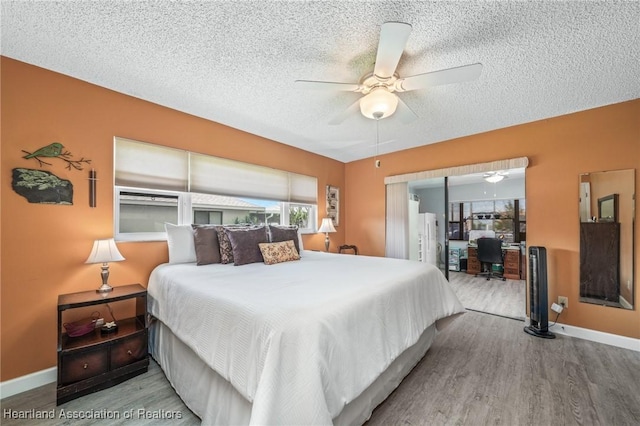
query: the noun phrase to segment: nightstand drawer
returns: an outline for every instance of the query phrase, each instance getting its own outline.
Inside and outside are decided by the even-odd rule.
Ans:
[[[66,384],[73,383],[91,377],[104,373],[108,371],[107,352],[107,348],[103,347],[98,349],[84,352],[79,352],[62,355],[61,360],[61,365],[60,384]]]
[[[147,355],[147,333],[143,332],[131,337],[126,338],[114,343],[111,349],[111,369],[115,369],[132,363],[139,360],[144,359]]]

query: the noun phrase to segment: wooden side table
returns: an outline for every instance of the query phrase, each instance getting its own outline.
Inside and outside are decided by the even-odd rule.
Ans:
[[[149,359],[148,355],[147,292],[139,283],[116,287],[110,293],[100,293],[89,291],[59,295],[58,300],[58,363],[57,406],[84,395],[110,387],[148,371]],[[70,309],[113,303],[129,299],[136,299],[135,316],[117,320],[118,330],[108,333],[102,332],[100,328],[96,328],[87,334],[76,337],[69,336],[63,329],[63,312]]]

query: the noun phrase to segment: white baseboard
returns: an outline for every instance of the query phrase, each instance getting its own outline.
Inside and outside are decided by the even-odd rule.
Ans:
[[[556,334],[568,336],[596,342],[618,347],[635,351],[640,352],[640,339],[631,338],[627,337],[574,326],[560,323],[557,323],[548,330]],[[527,324],[530,324],[530,318],[527,318]]]
[[[0,383],[0,399],[2,399],[57,381],[57,367],[53,367],[39,371],[9,380]]]

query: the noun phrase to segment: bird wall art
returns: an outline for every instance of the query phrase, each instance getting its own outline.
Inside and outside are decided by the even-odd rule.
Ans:
[[[69,151],[65,151],[63,145],[58,142],[54,142],[46,146],[40,148],[33,152],[22,150],[22,152],[28,155],[23,156],[24,159],[35,159],[42,168],[45,165],[53,165],[42,158],[57,158],[67,162],[66,167],[69,171],[73,168],[76,170],[83,170],[83,164],[91,164],[91,160],[87,159],[83,157],[78,160],[70,159],[74,156]]]

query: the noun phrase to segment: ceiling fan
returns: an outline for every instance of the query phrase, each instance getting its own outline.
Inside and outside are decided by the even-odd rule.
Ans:
[[[436,71],[402,78],[396,73],[396,69],[405,47],[412,28],[410,24],[398,22],[386,22],[381,26],[381,30],[376,59],[373,72],[362,77],[359,83],[346,83],[319,81],[301,80],[295,80],[296,86],[307,89],[332,90],[358,92],[364,95],[342,113],[331,120],[329,124],[339,124],[358,110],[367,118],[379,120],[390,116],[397,112],[398,119],[406,123],[416,120],[417,116],[395,93],[421,89],[429,87],[473,80],[479,78],[483,65],[479,63]]]
[[[490,183],[496,183],[502,181],[503,179],[508,177],[509,173],[508,171],[489,171],[484,174],[483,177],[484,180]]]

